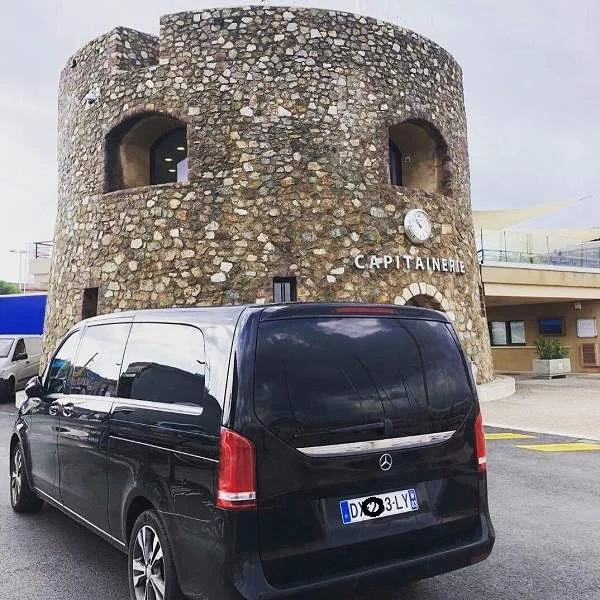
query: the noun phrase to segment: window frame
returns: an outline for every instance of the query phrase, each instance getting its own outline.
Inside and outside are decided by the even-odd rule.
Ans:
[[[153,186],[177,183],[184,184],[189,182],[189,177],[184,181],[179,181],[177,171],[175,174],[175,181],[158,181],[156,177],[157,163],[157,155],[158,149],[169,137],[173,136],[177,133],[182,133],[185,140],[185,156],[182,160],[188,161],[188,174],[189,172],[189,149],[187,135],[187,125],[183,124],[180,126],[176,127],[161,134],[148,148],[149,156],[149,172],[148,176],[149,186]],[[172,163],[176,171],[179,162]]]
[[[66,334],[50,358],[42,376],[42,386],[44,391],[44,395],[69,395],[70,391],[70,384],[73,368],[73,363],[78,353],[81,337],[82,329],[78,328],[78,329],[73,330]],[[67,377],[66,377],[68,392],[48,392],[48,385],[50,378],[51,367],[54,360],[64,346],[73,336],[78,336],[76,345]]]
[[[21,353],[27,354],[27,348],[25,343],[25,339],[21,337],[22,338],[16,338],[16,343],[15,341],[14,345],[11,362],[17,362],[16,356]],[[22,352],[19,352],[19,344],[22,344],[23,349]]]
[[[522,347],[527,345],[526,338],[524,342],[513,342],[512,339],[511,323],[523,323],[523,328],[526,336],[526,328],[524,319],[510,319],[508,320],[490,320],[488,323],[488,327],[490,339],[490,343],[491,347],[504,347],[513,346]],[[505,328],[506,340],[506,344],[498,344],[494,343],[492,329],[492,323],[503,323]]]
[[[210,367],[208,361],[206,349],[206,336],[202,328],[196,324],[176,321],[132,321],[131,325],[121,361],[119,377],[116,390],[117,398],[128,401],[149,403],[153,405],[161,404],[165,404],[169,406],[175,406],[179,405],[188,406],[187,404],[177,403],[166,403],[150,400],[132,398],[121,394],[122,388],[121,378],[126,368],[125,361],[128,349],[134,329],[138,325],[172,326],[187,327],[192,328],[199,332],[202,338],[202,353],[203,361],[199,364],[202,364],[204,369],[204,395],[202,400],[205,401],[209,387],[209,383]]]
[[[272,295],[274,303],[285,303],[296,302],[298,301],[297,286],[297,276],[284,277],[280,276],[275,276],[272,280]],[[283,290],[286,283],[290,284],[290,299],[284,299],[284,293],[281,294],[282,299],[277,301],[275,291],[277,285],[281,285]]]
[[[106,398],[117,398],[120,379],[123,366],[123,361],[127,344],[131,331],[132,323],[129,321],[124,321],[120,322],[105,322],[90,324],[83,328],[80,332],[80,336],[76,351],[72,362],[69,377],[69,392],[71,394],[74,372],[82,346],[82,341],[84,341],[84,337],[88,331],[98,328],[103,327],[117,326],[124,325],[129,327],[126,335],[120,362],[115,386],[114,390],[115,394],[114,396],[99,396]],[[78,392],[72,395],[75,395],[89,397],[95,397],[94,395],[80,392]]]

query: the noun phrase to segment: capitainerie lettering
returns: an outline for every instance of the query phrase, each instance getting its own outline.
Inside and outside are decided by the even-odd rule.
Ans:
[[[425,257],[405,255],[373,255],[357,254],[354,258],[354,263],[355,267],[361,270],[386,270],[391,269],[404,270],[435,271],[462,274],[466,272],[465,267],[465,263],[457,257]]]

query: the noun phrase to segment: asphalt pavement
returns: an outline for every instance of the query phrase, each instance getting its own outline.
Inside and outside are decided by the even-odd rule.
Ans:
[[[488,440],[489,479],[491,511],[497,535],[496,547],[488,560],[472,567],[398,589],[392,593],[372,597],[386,600],[600,600],[600,566],[598,544],[600,537],[600,450],[586,450],[589,446],[570,446],[574,439],[538,434],[528,438],[501,435],[509,430],[487,428],[497,439]],[[7,405],[0,405],[0,568],[0,600],[128,600],[126,556],[55,509],[45,507],[40,515],[24,516],[12,514],[9,501],[8,446],[15,410]],[[568,446],[553,446],[553,452],[519,446],[545,446],[558,443]]]

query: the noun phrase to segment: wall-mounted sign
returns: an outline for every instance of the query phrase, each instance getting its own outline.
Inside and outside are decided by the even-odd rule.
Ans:
[[[584,318],[582,319],[577,319],[577,336],[580,338],[593,338],[597,337],[596,318]]]
[[[438,258],[440,257],[424,257],[405,255],[371,255],[357,254],[354,258],[355,267],[361,270],[378,270],[382,269],[413,270],[436,272],[445,272],[459,274],[465,274],[465,263],[456,257]]]
[[[407,212],[404,219],[404,230],[407,237],[414,243],[421,244],[427,241],[431,237],[432,229],[432,224],[430,218],[424,210],[420,209],[412,209]]]

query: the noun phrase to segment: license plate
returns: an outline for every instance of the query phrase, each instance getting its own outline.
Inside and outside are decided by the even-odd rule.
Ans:
[[[417,511],[419,508],[415,488],[405,490],[340,501],[340,507],[343,525],[405,513]]]

